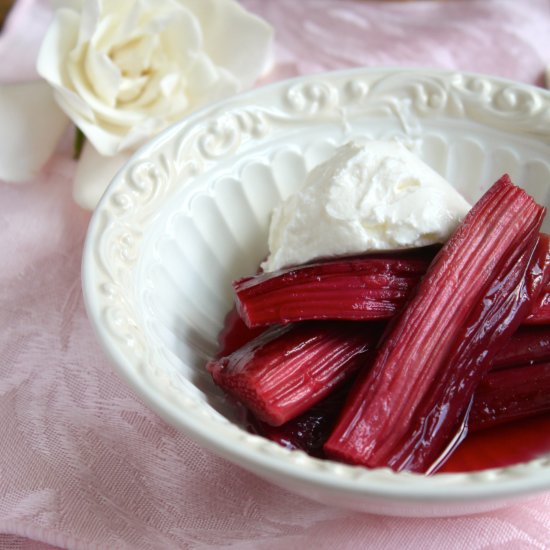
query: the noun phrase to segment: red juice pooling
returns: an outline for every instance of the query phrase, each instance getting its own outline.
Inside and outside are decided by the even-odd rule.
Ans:
[[[469,434],[454,451],[438,471],[438,473],[467,472],[509,466],[519,463],[529,461],[550,453],[550,413],[536,416],[508,424]]]

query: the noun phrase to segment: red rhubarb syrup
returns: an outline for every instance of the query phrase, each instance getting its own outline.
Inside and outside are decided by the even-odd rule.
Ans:
[[[466,437],[437,471],[437,473],[468,472],[507,466],[532,460],[545,454],[550,454],[550,412],[523,420],[517,421],[469,434]],[[266,328],[249,329],[241,319],[234,308],[226,316],[223,329],[219,336],[219,356],[228,355],[262,332]],[[249,429],[255,433],[254,423],[249,423]],[[313,452],[314,457],[322,454]]]
[[[509,466],[517,463],[529,461],[550,452],[550,412],[519,421],[469,434],[437,472],[442,473],[476,471],[493,468]]]
[[[234,307],[226,316],[224,320],[224,325],[218,337],[218,347],[219,351],[217,357],[223,357],[232,353],[248,342],[253,339],[264,331],[266,327],[260,327],[252,329],[247,327]]]

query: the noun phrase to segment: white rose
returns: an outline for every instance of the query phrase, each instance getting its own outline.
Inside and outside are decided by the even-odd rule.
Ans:
[[[262,70],[271,38],[271,28],[261,20],[245,11],[233,0],[84,0],[80,2],[64,2],[56,11],[41,48],[37,66],[39,74],[55,88],[57,102],[83,132],[101,155],[112,155],[137,145],[191,111],[207,103],[234,93],[251,84]]]
[[[272,39],[272,29],[267,23],[246,11],[233,0],[65,0],[60,2],[40,50],[37,65],[38,72],[55,89],[55,99],[61,108],[83,132],[95,150],[87,149],[77,176],[75,199],[84,207],[93,207],[108,182],[97,185],[93,190],[87,189],[86,165],[95,166],[97,183],[97,155],[112,156],[132,149],[188,113],[210,102],[223,98],[251,85],[265,68]],[[111,165],[116,166],[118,162],[111,160]]]

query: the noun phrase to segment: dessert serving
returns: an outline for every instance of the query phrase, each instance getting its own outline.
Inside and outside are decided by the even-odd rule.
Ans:
[[[83,260],[83,288],[86,308],[99,340],[117,372],[155,412],[206,448],[281,487],[332,506],[393,515],[438,516],[480,512],[550,488],[550,413],[530,414],[544,409],[550,298],[547,283],[536,298],[538,279],[530,268],[541,248],[527,261],[529,225],[550,202],[550,135],[547,117],[550,101],[549,91],[491,77],[444,71],[388,69],[358,69],[283,81],[213,105],[181,121],[136,153],[109,186],[90,222]],[[467,359],[477,353],[478,333],[464,349],[454,349],[459,333],[467,334],[477,301],[500,310],[495,294],[482,299],[481,292],[512,286],[518,277],[518,301],[507,302],[506,332],[524,316],[506,344],[497,332],[490,335],[491,363],[470,364]],[[415,436],[431,397],[451,405],[458,425],[428,432],[442,460],[420,473],[422,439]],[[491,201],[467,222],[482,197],[505,172],[516,185],[500,182],[497,201],[502,220],[511,220],[501,208],[523,211],[507,225],[493,224]],[[307,175],[339,154],[342,180],[321,174],[325,199],[313,194]],[[373,417],[351,398],[372,392],[372,403],[391,403],[395,415]],[[444,390],[481,375],[472,406],[464,404],[465,395]],[[415,174],[390,188],[380,186],[383,175]],[[479,227],[480,214],[489,218],[489,228],[476,235],[459,227]],[[407,346],[388,348],[388,362],[380,363],[378,351],[396,339]],[[410,312],[411,332],[399,325],[408,306],[417,303]],[[233,397],[213,380],[212,374],[234,394],[241,385],[245,396]],[[410,159],[410,151],[433,169],[427,172]],[[447,378],[446,363],[452,359],[458,379]],[[255,368],[239,377],[239,369],[250,358]],[[284,367],[265,376],[261,368],[280,363]],[[296,352],[280,362],[280,351],[286,345]],[[462,256],[463,243],[474,245],[475,254]],[[536,235],[550,233],[548,215]],[[507,278],[504,263],[495,258],[515,260]],[[343,423],[347,412],[356,413],[357,423]],[[423,287],[423,281],[437,274],[439,283]],[[330,216],[320,219],[323,203],[330,205]],[[454,302],[447,282],[462,293]],[[472,268],[459,278],[456,264]],[[500,317],[491,308],[486,326]],[[372,431],[373,448],[360,434]],[[456,419],[470,410],[466,427]],[[309,367],[308,356],[315,356],[319,368]],[[269,235],[271,219],[282,221]],[[305,238],[302,227],[318,228]],[[395,466],[371,466],[389,459]],[[522,296],[532,303],[527,313]],[[441,345],[431,345],[431,332]],[[407,371],[395,368],[403,360]]]
[[[550,279],[550,238],[539,231],[546,211],[504,174],[472,208],[450,185],[401,145],[392,143],[369,142],[343,146],[327,161],[314,169],[299,190],[275,210],[270,230],[270,253],[260,274],[235,281],[236,309],[247,328],[240,327],[240,340],[249,328],[251,339],[233,351],[231,342],[236,320],[223,335],[225,349],[207,365],[215,382],[249,410],[251,430],[289,447],[351,464],[432,474],[442,467],[467,434],[550,411],[550,342],[545,322],[546,286]],[[529,323],[543,323],[541,327],[529,328]]]

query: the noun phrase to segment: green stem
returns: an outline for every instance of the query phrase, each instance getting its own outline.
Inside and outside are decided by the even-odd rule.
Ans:
[[[73,159],[77,160],[80,158],[81,154],[86,138],[83,132],[77,127],[75,127],[75,132],[73,142]]]

